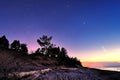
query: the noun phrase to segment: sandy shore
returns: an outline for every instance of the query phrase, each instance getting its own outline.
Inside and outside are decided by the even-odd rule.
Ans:
[[[120,80],[120,72],[112,71],[102,70],[91,68],[84,68],[80,67],[82,68],[63,68],[55,69],[47,68],[42,70],[38,70],[23,72],[18,72],[10,73],[9,78],[9,79],[16,80],[15,78],[17,78],[19,80]]]

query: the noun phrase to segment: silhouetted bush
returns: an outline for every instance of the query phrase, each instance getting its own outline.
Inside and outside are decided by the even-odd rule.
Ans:
[[[59,53],[58,57],[63,58],[64,58],[68,57],[67,52],[68,51],[64,48],[61,48],[60,55]]]
[[[18,40],[14,40],[11,44],[11,49],[18,51],[20,50],[20,41]]]
[[[5,35],[1,37],[0,40],[0,48],[3,49],[8,49],[9,47],[9,42],[6,37]]]
[[[34,52],[38,54],[40,53],[40,48],[39,48]]]
[[[60,53],[60,48],[58,47],[52,47],[54,48],[50,47],[48,49],[48,56],[51,57],[58,57],[58,56]]]
[[[28,52],[28,49],[26,44],[21,44],[20,47],[20,51],[25,54],[29,53]]]

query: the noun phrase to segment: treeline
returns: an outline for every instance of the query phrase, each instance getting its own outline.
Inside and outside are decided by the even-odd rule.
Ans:
[[[72,58],[68,56],[67,51],[66,49],[62,47],[61,49],[58,45],[57,47],[56,45],[51,43],[52,37],[53,36],[48,37],[47,35],[44,35],[38,39],[37,38],[37,42],[40,46],[40,48],[39,48],[33,53],[29,55],[27,46],[25,43],[20,43],[20,42],[19,40],[15,40],[10,44],[8,40],[5,35],[1,37],[0,38],[0,49],[8,49],[13,50],[18,52],[22,52],[20,53],[23,54],[30,56],[44,56],[54,58],[58,61],[58,64],[56,65],[62,65],[70,67],[78,67],[82,66],[80,61],[75,57],[74,59],[72,56]]]
[[[0,49],[4,50],[5,49],[11,49],[12,50],[21,52],[25,54],[28,54],[28,49],[26,44],[24,43],[20,43],[20,41],[19,40],[15,40],[10,44],[8,39],[7,39],[5,35],[1,37],[0,38]]]

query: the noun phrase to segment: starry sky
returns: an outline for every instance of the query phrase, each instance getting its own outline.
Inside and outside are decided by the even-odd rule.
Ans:
[[[29,49],[29,51],[33,51],[37,49],[39,46],[36,40],[41,36],[44,34],[49,36],[53,36],[52,42],[58,46],[63,47],[65,47],[68,51],[69,56],[71,56],[75,57],[75,56],[82,61],[111,61],[120,62],[120,0],[0,0],[0,36],[5,35],[9,39],[10,43],[14,40],[16,40],[16,39],[21,41],[21,43],[26,43]]]

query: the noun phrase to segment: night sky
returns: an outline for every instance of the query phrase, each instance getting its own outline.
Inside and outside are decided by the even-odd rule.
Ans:
[[[75,56],[81,60],[82,61],[111,61],[120,62],[120,0],[0,0],[0,36],[5,35],[9,39],[10,43],[14,40],[16,40],[16,39],[21,41],[21,43],[26,43],[29,49],[29,51],[33,51],[37,49],[39,46],[36,40],[41,36],[44,34],[49,36],[53,36],[52,42],[58,46],[63,47],[64,47],[68,50],[68,54],[75,57]]]

